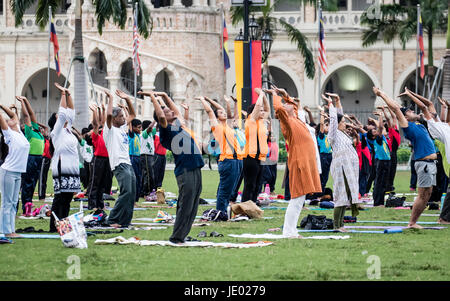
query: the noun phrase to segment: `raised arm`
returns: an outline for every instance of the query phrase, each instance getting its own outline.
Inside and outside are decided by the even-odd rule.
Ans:
[[[400,95],[400,96],[405,95],[407,95],[418,107],[423,113],[426,120],[434,119],[433,118],[433,117],[426,104],[427,103],[422,101],[414,95],[411,91],[406,88],[405,87],[405,92]]]
[[[211,107],[209,103],[206,99],[206,97],[196,97],[195,99],[199,100],[201,101],[206,112],[208,116],[210,123],[211,127],[215,127],[219,124]]]
[[[144,92],[140,91],[137,93],[144,96],[149,96],[154,107],[156,116],[158,121],[158,124],[163,128],[167,128],[168,124],[167,120],[166,119],[164,111],[162,110],[160,102],[157,100],[156,96],[152,91],[148,92]]]
[[[439,97],[438,98],[438,99],[441,105],[441,108],[440,119],[442,122],[446,122],[447,118],[447,116],[448,106],[446,101]]]
[[[93,114],[92,124],[93,128],[93,132],[97,135],[98,135],[99,129],[99,125],[97,116],[98,108],[95,104],[93,104],[89,106],[89,107]]]
[[[426,98],[410,90],[406,87],[405,86],[405,90],[409,91],[409,92],[424,104],[425,104],[429,112],[433,115],[437,115],[437,112],[434,106],[433,102]]]
[[[66,90],[65,88],[61,86],[57,83],[54,83],[54,84],[58,90],[59,90],[61,94],[60,107],[64,108],[64,109],[68,107],[67,105]]]
[[[184,115],[183,115],[185,122],[189,122],[190,118],[189,120],[189,106],[190,105],[183,103],[181,105],[184,110]]]
[[[334,93],[327,93],[325,94],[329,96],[335,101],[336,105],[336,109],[340,109],[341,110],[337,110],[342,112],[343,109],[342,104],[341,104],[339,95]]]
[[[9,129],[9,127],[6,121],[3,117],[1,113],[0,115],[0,126],[1,130],[5,130],[5,131]]]
[[[224,95],[224,101],[225,99],[227,110],[226,108],[227,115],[227,119],[232,119],[234,118],[232,112],[231,108],[232,100],[231,98],[226,95]]]
[[[172,99],[164,92],[155,92],[156,95],[162,97],[165,104],[173,111],[175,115],[180,121],[184,122],[184,119],[181,113],[176,105]]]
[[[388,115],[385,107],[384,106],[380,106],[382,107],[379,107],[382,113],[382,114],[386,120],[389,128],[394,128],[394,125],[391,119]]]
[[[124,99],[126,102],[128,110],[128,115],[129,113],[127,120],[127,124],[131,123],[132,120],[136,118],[136,115],[134,107],[130,98],[127,94],[120,90],[116,90],[116,95],[122,99]]]
[[[37,120],[34,112],[27,98],[26,97],[22,97],[23,101],[23,105],[25,105],[26,109],[27,110],[30,117],[31,122],[37,123]]]
[[[258,93],[258,98],[256,102],[253,110],[249,117],[250,118],[251,118],[255,121],[259,119],[260,118],[263,107],[264,97],[264,93],[262,93],[261,89],[257,88],[255,88],[256,93]]]
[[[378,88],[377,87],[373,87],[373,92],[374,90],[375,95],[381,97],[390,109],[393,111],[397,118],[399,122],[400,127],[405,128],[409,127],[408,126],[408,122],[400,109],[400,105],[391,99],[382,91]]]
[[[318,106],[320,113],[320,125],[319,130],[320,128],[320,133],[324,134],[324,128],[325,116],[325,112],[323,107],[319,106]]]
[[[27,107],[25,103],[24,98],[19,96],[16,96],[16,98],[21,104],[21,113],[24,123],[25,124],[30,127],[31,127],[31,121],[30,116],[28,112]]]
[[[108,129],[111,129],[112,124],[112,120],[113,102],[113,98],[111,94],[107,91],[105,91],[108,97],[108,102],[106,112],[106,127],[107,125]]]
[[[310,126],[312,124],[315,124],[313,116],[311,111],[308,106],[304,106],[303,108],[305,112],[307,112],[309,119]]]
[[[222,105],[221,105],[216,101],[215,101],[212,99],[206,96],[204,96],[204,99],[208,102],[209,102],[211,106],[215,108],[217,110],[221,110],[225,111],[225,110]]]
[[[10,119],[17,120],[15,121],[19,122],[19,119],[16,113],[9,108],[1,104],[0,103],[0,108],[8,115]],[[15,106],[14,107],[16,110],[17,112],[17,108],[15,108]]]

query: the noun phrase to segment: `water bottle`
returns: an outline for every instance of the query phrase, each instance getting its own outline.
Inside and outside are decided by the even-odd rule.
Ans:
[[[446,193],[443,193],[441,199],[440,213],[441,211],[442,213],[442,210],[445,198],[446,198]]]
[[[271,195],[270,194],[270,188],[269,184],[266,184],[265,189],[265,191],[264,191],[267,196]]]
[[[237,197],[236,202],[241,202],[242,197],[240,192]]]

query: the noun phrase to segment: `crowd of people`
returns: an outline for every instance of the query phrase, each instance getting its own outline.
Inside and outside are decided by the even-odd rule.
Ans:
[[[97,214],[105,210],[105,198],[111,195],[113,176],[117,179],[120,193],[106,221],[112,228],[128,227],[131,223],[134,205],[142,197],[152,200],[158,188],[162,187],[166,164],[166,150],[172,151],[175,164],[174,171],[178,187],[176,220],[170,240],[173,244],[185,242],[197,213],[202,186],[201,169],[205,164],[202,156],[206,153],[217,157],[219,178],[215,208],[231,218],[231,205],[238,201],[251,201],[260,206],[258,197],[265,187],[274,194],[279,152],[275,123],[272,119],[269,97],[273,100],[274,117],[278,120],[288,154],[283,184],[285,189],[284,198],[289,201],[284,220],[283,236],[298,237],[297,223],[306,199],[320,198],[331,189],[326,187],[330,174],[333,179],[332,198],[334,205],[334,228],[345,232],[343,222],[346,209],[351,208],[352,216],[356,216],[371,188],[374,206],[385,206],[385,195],[395,195],[394,181],[397,168],[397,152],[401,143],[400,128],[412,149],[411,188],[417,188],[418,195],[412,208],[409,227],[418,228],[417,220],[430,201],[439,200],[447,188],[450,169],[450,104],[440,98],[441,112],[439,117],[432,101],[405,89],[401,96],[407,96],[423,113],[418,114],[412,109],[401,106],[375,86],[372,91],[385,102],[386,106],[380,106],[365,125],[354,116],[345,114],[339,95],[332,93],[323,94],[324,106],[319,106],[320,120],[316,125],[311,110],[281,88],[256,89],[257,101],[241,112],[235,98],[224,96],[225,108],[219,101],[205,96],[197,97],[208,117],[212,139],[195,136],[189,120],[189,106],[182,104],[184,113],[165,92],[138,92],[144,99],[151,101],[154,109],[153,120],[138,120],[131,98],[119,89],[115,94],[120,100],[115,107],[113,94],[105,90],[106,104],[93,104],[89,107],[92,114],[91,124],[80,132],[72,126],[75,117],[74,104],[68,89],[55,84],[62,95],[58,112],[51,115],[47,125],[39,124],[29,102],[25,97],[16,97],[21,110],[14,105],[8,107],[0,106],[10,119],[0,116],[0,126],[3,132],[1,143],[0,189],[2,197],[0,216],[0,232],[9,237],[15,237],[15,219],[21,194],[23,215],[29,215],[37,182],[39,200],[45,200],[47,176],[51,167],[53,181],[54,197],[51,210],[58,219],[68,217],[73,196],[84,189],[88,200],[88,209]],[[448,193],[438,222],[450,223],[450,198]],[[50,220],[50,232],[57,232],[53,214]],[[242,194],[237,193],[244,182]]]

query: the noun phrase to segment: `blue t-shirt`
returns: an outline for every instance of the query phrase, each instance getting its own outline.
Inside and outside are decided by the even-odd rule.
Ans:
[[[421,159],[432,154],[436,153],[434,144],[427,130],[424,125],[423,125],[418,122],[408,122],[408,128],[402,128],[406,139],[410,140],[413,147],[415,160]]]
[[[384,135],[380,136],[377,136],[375,140],[374,141],[375,154],[375,158],[379,160],[389,160],[391,159],[390,154],[390,150],[386,139]]]
[[[327,154],[332,153],[332,149],[330,143],[329,143],[327,135],[323,133],[319,133],[318,137],[317,135],[317,140],[319,149],[319,153],[323,153]]]
[[[200,151],[192,136],[181,127],[179,120],[176,120],[174,124],[170,125],[170,124],[165,128],[159,126],[160,138],[161,145],[172,152],[175,162],[175,169],[174,171],[176,177],[182,174],[186,171],[190,171],[204,166],[204,162]]]
[[[140,156],[141,151],[140,136],[140,135],[135,133],[131,131],[130,130],[128,134],[129,150],[129,155],[136,156]]]

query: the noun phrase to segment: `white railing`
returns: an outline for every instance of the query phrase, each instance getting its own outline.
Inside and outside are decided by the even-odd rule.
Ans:
[[[361,16],[364,11],[344,11],[342,12],[323,12],[324,23],[326,27],[343,28],[352,28],[357,29],[361,28],[360,23]]]

